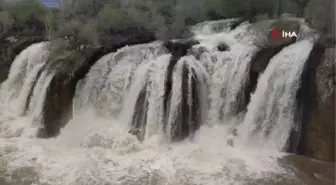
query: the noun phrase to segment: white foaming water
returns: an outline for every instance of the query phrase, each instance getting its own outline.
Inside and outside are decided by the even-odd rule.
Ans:
[[[171,99],[169,110],[168,123],[167,130],[168,136],[171,140],[173,137],[170,132],[171,130],[175,130],[177,125],[173,124],[181,117],[181,110],[182,96],[183,91],[182,90],[182,82],[184,77],[183,74],[184,67],[186,67],[188,71],[188,76],[186,76],[188,85],[188,90],[187,103],[189,107],[189,115],[196,116],[197,115],[192,115],[192,102],[193,96],[192,78],[196,79],[196,80],[199,85],[195,84],[198,97],[197,98],[197,103],[200,107],[199,108],[204,110],[200,110],[199,113],[202,114],[200,122],[205,123],[206,113],[208,109],[207,102],[206,103],[207,95],[207,85],[208,75],[206,70],[200,62],[196,60],[194,56],[185,56],[180,59],[177,63],[174,68],[173,77],[173,83]],[[190,116],[189,117],[188,124],[193,124]]]
[[[135,71],[139,65],[143,65],[147,63],[165,52],[161,44],[157,42],[157,43],[137,45],[132,47],[127,46],[114,53],[109,54],[101,58],[92,68],[85,78],[85,79],[80,82],[77,88],[75,101],[76,111],[82,108],[94,106],[98,113],[104,116],[117,117],[122,109],[124,96],[129,91],[129,87],[134,75]]]
[[[25,106],[25,103],[33,84],[36,79],[37,73],[39,72],[46,61],[49,54],[48,50],[46,49],[48,42],[41,42],[43,43],[34,44],[30,46],[19,54],[15,59],[11,67],[7,80],[2,83],[0,87],[0,101],[4,107],[5,105],[7,110],[10,109],[9,112],[14,113],[18,116],[21,115]]]
[[[290,131],[294,128],[294,119],[296,94],[300,86],[301,75],[306,61],[313,47],[314,43],[308,40],[303,40],[285,48],[279,53],[271,59],[270,63],[266,70],[259,80],[256,91],[251,98],[251,102],[248,107],[248,111],[246,115],[243,123],[239,129],[239,137],[242,141],[244,146],[263,148],[267,148],[271,150],[276,150],[281,151],[285,150],[286,144],[290,135]]]
[[[192,31],[195,35],[212,35],[216,33],[225,32],[229,32],[233,23],[239,19],[236,18],[231,18],[233,19],[229,19],[214,21],[206,21],[193,26]]]
[[[204,52],[200,58],[201,62],[206,65],[210,74],[210,93],[209,97],[211,104],[209,115],[209,123],[214,124],[236,124],[237,115],[241,106],[245,104],[245,96],[244,91],[248,83],[249,77],[250,62],[253,56],[257,51],[257,47],[251,44],[252,36],[247,30],[249,23],[244,23],[235,29],[229,32],[219,33],[209,36],[197,35],[196,39],[200,40],[201,44],[195,47],[204,46],[208,52]],[[216,49],[217,46],[222,43],[226,44],[228,47],[228,51],[221,52]],[[211,40],[207,38],[211,36]]]
[[[40,119],[42,114],[44,101],[47,89],[53,77],[53,74],[49,74],[48,70],[44,70],[38,79],[38,74],[44,67],[49,55],[49,51],[47,49],[47,42],[41,42],[43,43],[34,44],[28,47],[17,56],[13,63],[7,80],[1,84],[0,91],[0,100],[1,104],[0,107],[2,114],[0,121],[0,123],[2,122],[0,135],[4,137],[16,137],[20,136],[35,137],[37,130],[41,127],[41,123]],[[30,97],[31,99],[30,104],[26,107],[28,99],[31,92],[33,92]],[[27,116],[23,116],[27,108]]]
[[[224,141],[225,127],[202,128],[196,136],[193,142],[189,141],[168,145],[157,142],[157,137],[150,138],[141,143],[132,135],[127,134],[126,130],[122,129],[119,122],[109,119],[104,119],[92,112],[79,114],[63,129],[62,134],[55,139],[44,140],[24,138],[17,138],[10,140],[0,140],[0,146],[2,150],[2,158],[8,162],[5,170],[12,172],[24,167],[30,167],[25,170],[31,170],[30,175],[38,176],[33,178],[35,184],[70,185],[103,185],[107,184],[116,185],[181,185],[200,184],[227,185],[231,184],[238,185],[251,184],[259,179],[273,178],[273,174],[286,173],[277,167],[269,153],[263,153],[251,150],[245,151],[228,147]],[[32,178],[25,176],[21,178]]]
[[[141,123],[139,128],[146,130],[145,135],[145,140],[156,134],[159,134],[162,130],[162,125],[158,124],[163,122],[163,101],[165,86],[164,88],[166,74],[165,72],[168,66],[171,56],[170,54],[164,54],[138,68],[135,74],[135,78],[130,88],[124,105],[125,105],[123,112],[121,114],[120,119],[124,122],[129,126],[131,125],[133,119],[133,115],[136,110],[136,102],[140,95],[141,91],[145,88],[146,100],[148,101],[148,105],[146,113],[146,120],[136,120]]]
[[[231,51],[220,52],[215,49],[216,39],[198,61],[194,56],[186,56],[180,59],[175,67],[173,78],[172,100],[169,110],[176,110],[181,90],[178,75],[182,65],[187,64],[189,71],[194,71],[201,84],[198,90],[202,96],[207,93],[212,101],[208,117],[214,116],[214,119],[208,119],[208,124],[203,125],[196,133],[192,140],[188,140],[178,143],[162,142],[161,128],[165,78],[167,66],[171,56],[164,51],[160,42],[123,48],[100,59],[77,87],[74,107],[75,113],[74,117],[62,130],[58,138],[48,139],[31,138],[29,134],[16,134],[22,131],[21,126],[32,128],[30,115],[38,116],[42,108],[45,92],[54,74],[43,71],[35,86],[29,110],[30,114],[24,117],[8,117],[6,113],[0,113],[0,179],[4,179],[11,185],[26,183],[37,185],[249,185],[262,184],[267,185],[276,184],[277,179],[291,179],[294,175],[279,166],[276,159],[284,155],[270,148],[238,146],[233,148],[225,142],[232,129],[226,124],[217,123],[219,115],[234,112],[235,107],[234,98],[241,99],[240,92],[246,81],[251,55],[256,51],[254,47],[240,40],[246,34],[241,26],[231,32],[223,34],[217,38],[229,38]],[[295,86],[295,78],[299,77],[299,67],[295,66],[295,73],[287,64],[295,62],[288,59],[281,65],[279,56],[293,58],[297,56],[296,61],[300,67],[304,61],[304,53],[309,53],[310,44],[303,41],[287,48],[274,58],[263,76],[279,76],[278,70],[286,69],[290,78],[280,79],[272,78],[279,86],[291,92],[293,90],[287,88]],[[127,133],[129,124],[137,97],[144,86],[147,87],[146,98],[148,102],[146,134],[145,139],[141,144],[135,136]],[[251,104],[257,105],[256,99],[259,91],[263,91],[265,84],[261,80]],[[200,108],[207,109],[207,99],[200,96]],[[292,98],[286,98],[288,105],[283,107],[280,101],[275,102],[282,108],[291,106]],[[243,126],[251,123],[246,121],[250,114],[260,113],[249,108],[254,113],[248,113]],[[170,118],[174,117],[174,111],[170,111]],[[189,74],[188,83],[192,82]],[[302,52],[299,46],[305,48]],[[266,104],[262,100],[259,104]],[[5,170],[6,175],[1,174]],[[223,117],[225,123],[227,118]]]

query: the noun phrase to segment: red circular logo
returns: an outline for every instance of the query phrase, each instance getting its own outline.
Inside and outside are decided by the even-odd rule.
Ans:
[[[280,30],[276,28],[272,30],[272,34],[271,32],[273,38],[276,39],[280,39],[282,36],[282,34]]]

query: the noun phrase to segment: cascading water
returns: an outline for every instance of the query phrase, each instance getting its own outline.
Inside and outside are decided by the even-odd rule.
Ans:
[[[306,61],[313,47],[314,43],[308,40],[303,40],[285,48],[279,53],[271,59],[270,63],[266,70],[259,80],[256,91],[251,98],[251,102],[248,107],[248,111],[244,119],[243,123],[239,129],[239,134],[245,144],[243,146],[264,147],[273,150],[284,151],[292,129],[298,129],[294,123],[295,106],[296,98],[296,94],[300,86],[300,78]]]
[[[235,21],[239,20],[238,19],[232,18],[233,19],[229,19],[214,21],[206,21],[198,24],[193,27],[192,30],[196,35],[212,35],[216,33],[227,32],[231,31],[231,27]]]
[[[33,137],[29,134],[16,134],[24,129],[38,127],[43,102],[46,90],[54,74],[45,69],[43,57],[39,58],[37,54],[46,52],[42,43],[33,45],[22,52],[14,62],[8,80],[1,85],[0,126],[0,183],[7,185],[29,184],[42,185],[208,185],[266,185],[301,184],[293,174],[280,166],[276,159],[285,155],[278,150],[283,147],[289,130],[293,125],[291,112],[295,107],[294,98],[302,68],[311,49],[312,44],[304,40],[288,47],[274,57],[259,82],[243,122],[239,125],[239,121],[230,122],[241,112],[241,105],[244,101],[243,90],[248,82],[248,73],[251,57],[258,50],[249,42],[251,37],[246,30],[248,24],[244,24],[231,31],[223,22],[205,22],[194,28],[199,43],[190,50],[205,50],[200,56],[193,56],[192,52],[177,61],[171,75],[171,88],[168,94],[166,85],[168,69],[173,57],[167,51],[160,42],[125,47],[98,60],[83,80],[77,84],[73,118],[62,130],[58,138],[42,139]],[[26,104],[29,94],[30,98],[27,113],[19,117],[15,108],[4,111],[8,103],[21,102],[19,107]],[[226,141],[233,128],[239,126],[238,132],[233,148]],[[253,143],[268,133],[267,143]],[[228,46],[228,51],[220,51],[216,48],[222,43]],[[28,73],[25,69],[27,60],[32,63]],[[183,139],[189,136],[193,136],[180,142],[170,142]],[[221,25],[220,30],[210,31],[217,28],[216,24]],[[265,118],[265,122],[257,122],[261,117]]]
[[[38,73],[44,65],[44,63],[47,59],[48,55],[48,50],[44,48],[46,48],[47,43],[38,43],[30,46],[18,55],[15,59],[11,67],[9,75],[6,81],[1,84],[0,93],[0,100],[4,106],[11,110],[11,112],[16,112],[16,117],[22,114],[24,110],[26,101],[29,95],[31,89],[36,79]]]
[[[200,60],[202,63],[206,65],[210,74],[210,93],[209,97],[211,104],[209,114],[209,123],[214,124],[223,123],[227,124],[232,123],[236,123],[237,115],[242,110],[245,103],[245,96],[244,91],[249,81],[249,76],[250,62],[257,49],[254,45],[250,42],[252,35],[248,33],[247,28],[250,24],[243,24],[234,30],[228,33],[217,33],[211,36],[198,35],[196,38],[201,40],[201,45],[196,47],[204,46],[208,50],[201,55]],[[228,45],[228,51],[218,51],[215,46],[221,45],[219,44],[224,44]]]
[[[0,134],[6,137],[11,137],[20,135],[24,135],[32,137],[35,137],[37,129],[42,126],[40,120],[43,109],[43,105],[45,98],[47,88],[52,80],[53,74],[46,70],[43,69],[50,53],[47,48],[48,42],[41,42],[43,43],[34,44],[29,47],[20,53],[20,55],[16,57],[11,67],[8,79],[1,84],[0,93],[1,110],[5,113],[3,119],[10,120],[19,117],[29,123],[23,124],[17,124],[21,122],[16,120],[16,124],[10,122],[6,122],[2,124],[2,128],[3,132]],[[23,115],[27,112],[27,116]],[[31,104],[28,107],[27,104]]]
[[[109,54],[103,57],[94,65],[85,79],[79,83],[76,93],[75,104],[75,110],[92,106],[101,114],[105,116],[117,117],[122,109],[124,96],[128,91],[136,69],[152,60],[156,57],[165,53],[164,48],[158,43],[154,43],[152,44],[147,44],[129,47],[127,46],[114,53]]]
[[[169,98],[170,104],[168,111],[168,116],[167,121],[165,127],[169,136],[170,140],[179,140],[183,139],[188,136],[193,134],[205,121],[206,115],[204,114],[207,110],[207,101],[203,101],[207,99],[207,73],[202,64],[198,61],[192,56],[187,56],[181,58],[177,63],[174,70],[173,75],[173,83],[172,92]]]

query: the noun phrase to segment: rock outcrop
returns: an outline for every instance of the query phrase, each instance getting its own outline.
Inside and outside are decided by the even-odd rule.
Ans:
[[[61,128],[72,118],[72,114],[73,98],[75,94],[76,86],[79,80],[83,79],[90,69],[100,57],[110,52],[110,50],[103,48],[99,48],[94,51],[88,56],[82,58],[87,58],[81,63],[83,64],[72,73],[74,74],[70,74],[59,72],[54,76],[48,88],[45,100],[43,111],[43,117],[42,122],[44,127],[39,130],[38,136],[44,138],[53,137],[58,135]],[[79,60],[75,62],[80,62]]]
[[[335,90],[336,86],[335,75],[335,48],[324,48],[323,46],[316,44],[309,59],[306,74],[303,75],[302,98],[299,94],[299,100],[301,97],[301,109],[299,113],[301,113],[301,128],[300,139],[298,142],[298,148],[296,153],[322,160],[331,161],[335,161]]]

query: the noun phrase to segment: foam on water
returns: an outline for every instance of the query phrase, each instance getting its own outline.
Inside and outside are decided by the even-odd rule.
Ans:
[[[46,90],[54,74],[44,70],[35,85],[27,115],[19,117],[15,114],[15,110],[6,110],[6,101],[2,101],[0,105],[0,180],[11,185],[25,184],[44,185],[257,185],[283,184],[284,179],[290,181],[296,177],[291,172],[281,167],[277,160],[285,155],[279,151],[277,147],[252,147],[246,142],[237,143],[234,147],[226,142],[232,131],[228,118],[236,116],[237,108],[236,101],[242,98],[241,91],[246,83],[251,56],[257,49],[243,38],[248,36],[245,24],[230,32],[222,27],[223,32],[212,36],[216,39],[210,40],[200,37],[201,44],[195,47],[206,47],[206,52],[199,58],[192,56],[186,56],[180,59],[175,67],[172,92],[171,111],[178,104],[181,92],[178,75],[183,64],[187,64],[188,70],[192,71],[202,83],[198,91],[210,97],[201,97],[201,108],[210,110],[208,118],[192,138],[178,143],[166,142],[161,129],[165,74],[171,55],[165,52],[160,42],[123,48],[100,59],[81,82],[77,86],[73,118],[61,131],[59,137],[48,139],[40,139],[24,133],[31,133],[38,125]],[[261,79],[241,128],[257,125],[248,121],[262,112],[252,108],[270,104],[262,97],[267,97],[264,92],[269,78],[278,75],[277,69],[283,71],[287,69],[287,78],[271,78],[275,85],[273,89],[284,87],[286,93],[276,101],[281,109],[290,107],[293,99],[290,87],[296,87],[300,70],[312,45],[304,40],[286,48],[274,58]],[[144,141],[140,143],[134,135],[128,134],[129,124],[137,97],[145,85],[150,93],[145,95],[148,102],[146,133]],[[230,46],[231,50],[223,52],[217,51],[218,40]],[[11,71],[21,71],[23,61],[15,61]],[[32,66],[31,75],[35,74],[43,64],[37,63]],[[35,56],[23,55],[20,60],[34,60]],[[22,53],[30,53],[33,48],[28,48]],[[31,76],[21,82],[34,80]],[[211,103],[209,109],[206,105],[209,98]],[[170,112],[170,118],[174,119],[174,112]],[[272,139],[279,135],[275,130]],[[24,93],[21,88],[14,93]],[[190,84],[191,80],[191,73],[187,77]],[[295,67],[290,66],[295,62],[299,64]],[[280,103],[280,100],[287,100],[285,104]],[[188,94],[192,87],[188,84]],[[269,97],[275,97],[272,91]],[[224,115],[220,120],[218,115]],[[1,86],[2,93],[5,86]],[[280,145],[284,141],[279,139]],[[241,132],[248,130],[242,128]]]
[[[134,136],[127,134],[127,130],[123,130],[118,122],[110,119],[103,119],[92,111],[76,116],[63,130],[61,135],[55,139],[44,140],[28,138],[13,138],[9,140],[1,140],[0,146],[5,152],[1,157],[9,162],[6,170],[10,171],[24,166],[33,168],[39,177],[36,184],[68,185],[115,184],[129,185],[166,184],[174,185],[203,184],[223,185],[230,184],[246,184],[260,178],[272,178],[273,173],[283,173],[275,162],[275,158],[267,152],[253,151],[245,151],[227,146],[224,141],[225,127],[219,126],[202,128],[193,141],[189,141],[173,144],[167,144],[157,143],[156,135],[141,144]]]

